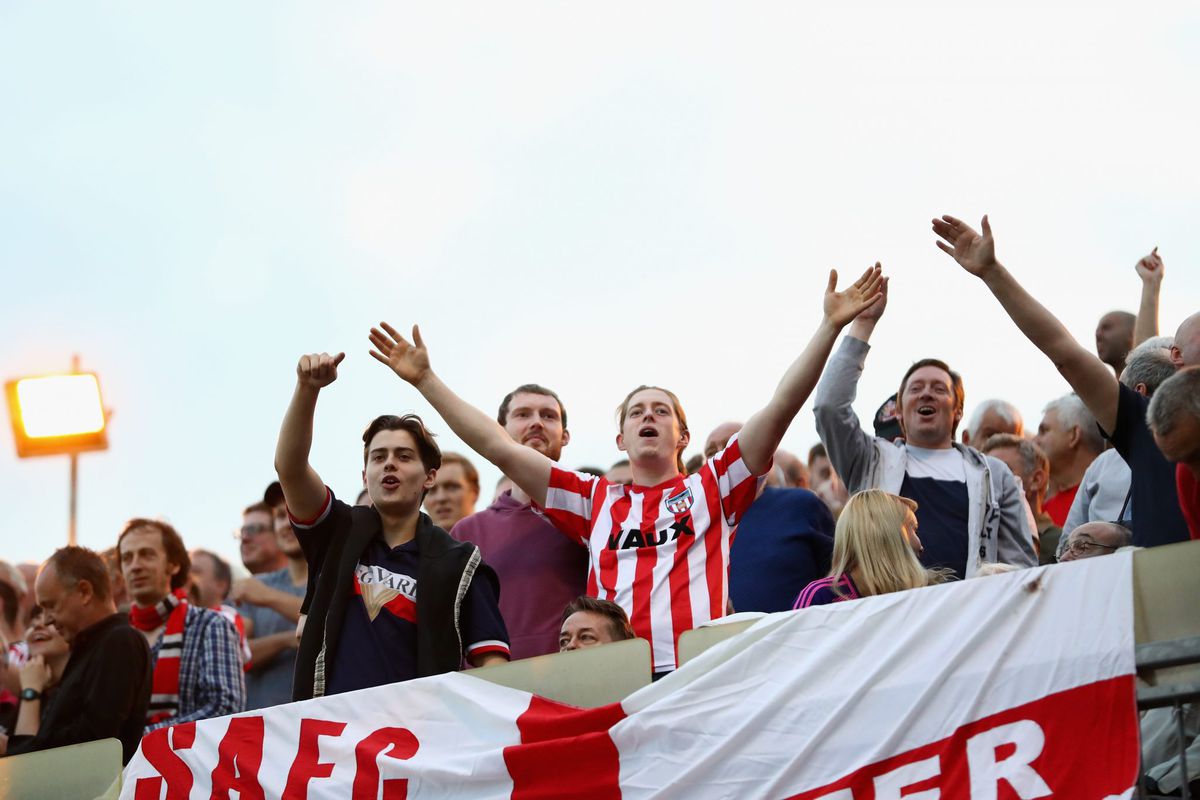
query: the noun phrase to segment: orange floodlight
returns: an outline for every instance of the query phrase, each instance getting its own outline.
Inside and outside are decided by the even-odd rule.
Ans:
[[[97,376],[93,373],[72,373],[20,378],[6,382],[6,394],[18,458],[38,456],[68,454],[107,449],[106,414],[103,405]]]

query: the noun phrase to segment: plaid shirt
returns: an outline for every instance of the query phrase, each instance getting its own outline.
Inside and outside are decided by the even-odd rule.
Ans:
[[[246,698],[240,640],[234,624],[217,612],[189,604],[185,620],[182,652],[180,658],[179,715],[146,727],[146,733],[161,727],[237,713],[246,710]],[[161,636],[151,649],[152,662],[156,665],[161,643]]]

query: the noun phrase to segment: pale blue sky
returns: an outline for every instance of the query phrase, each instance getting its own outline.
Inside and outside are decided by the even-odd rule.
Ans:
[[[893,277],[892,299],[860,390],[864,418],[890,393],[910,360],[937,354],[965,373],[968,408],[991,395],[1012,399],[1034,425],[1043,404],[1067,388],[979,286],[932,246],[931,215],[991,216],[1002,260],[1086,342],[1107,309],[1136,309],[1139,286],[1132,264],[1155,244],[1166,261],[1164,333],[1199,306],[1198,243],[1200,17],[1194,4],[824,4],[500,4],[452,9],[392,4],[211,3],[200,6],[13,2],[0,5],[0,227],[2,378],[64,369],[75,351],[99,374],[113,415],[109,451],[81,458],[80,542],[106,548],[129,516],[166,516],[190,543],[234,555],[239,512],[271,480],[274,439],[302,352],[347,350],[342,376],[320,403],[312,463],[341,496],[358,491],[361,429],[378,412],[423,412],[447,449],[463,448],[412,391],[367,356],[366,330],[378,320],[422,325],[438,372],[467,398],[490,410],[513,385],[533,380],[558,389],[567,405],[574,438],[563,461],[604,466],[615,460],[613,407],[638,382],[661,383],[681,395],[696,435],[759,408],[816,324],[826,269],[853,275],[878,258]],[[41,560],[66,539],[67,459],[17,460],[8,433],[0,447],[0,498],[7,510],[0,558]],[[784,441],[800,453],[817,440],[808,404]],[[485,495],[498,474],[485,468]]]

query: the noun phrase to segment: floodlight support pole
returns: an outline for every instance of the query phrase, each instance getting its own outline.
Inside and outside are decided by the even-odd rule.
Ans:
[[[68,545],[73,546],[77,545],[77,492],[78,470],[78,454],[70,454],[69,505],[69,516]]]
[[[78,473],[78,453],[71,453],[69,457],[70,461],[69,476],[69,511],[68,534],[68,546],[75,546],[77,542],[77,495]],[[80,367],[80,359],[78,354],[73,354],[72,359],[71,373],[79,373]]]

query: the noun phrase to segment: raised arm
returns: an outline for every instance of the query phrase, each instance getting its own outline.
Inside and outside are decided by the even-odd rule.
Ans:
[[[835,341],[842,328],[881,297],[884,280],[878,262],[843,292],[836,292],[837,272],[831,270],[824,297],[822,320],[805,349],[787,370],[768,404],[750,418],[737,436],[742,457],[748,469],[756,476],[766,470],[785,432],[816,385]]]
[[[1111,433],[1116,425],[1119,385],[1111,370],[1093,354],[1078,343],[1057,318],[1028,293],[995,258],[993,235],[986,214],[982,220],[982,235],[958,219],[948,216],[933,220],[933,229],[944,241],[936,242],[937,246],[956,260],[966,271],[982,280],[1026,337],[1046,355],[1083,401],[1104,430]]]
[[[302,356],[297,366],[297,384],[281,426],[275,454],[275,469],[281,485],[289,512],[297,519],[306,520],[314,518],[320,513],[326,498],[326,488],[322,479],[309,463],[312,440],[314,414],[319,391],[337,379],[337,368],[345,356],[344,352],[331,357],[327,352]]]
[[[498,468],[538,504],[544,506],[553,462],[534,449],[518,445],[495,420],[457,396],[431,369],[427,348],[417,326],[413,326],[411,344],[385,321],[377,328],[372,328],[369,338],[374,348],[371,355],[417,389],[462,441]]]
[[[1141,298],[1134,331],[1134,346],[1139,345],[1148,339],[1159,335],[1159,299],[1164,270],[1164,264],[1155,247],[1151,253],[1141,259],[1135,266],[1135,270],[1142,282]]]

